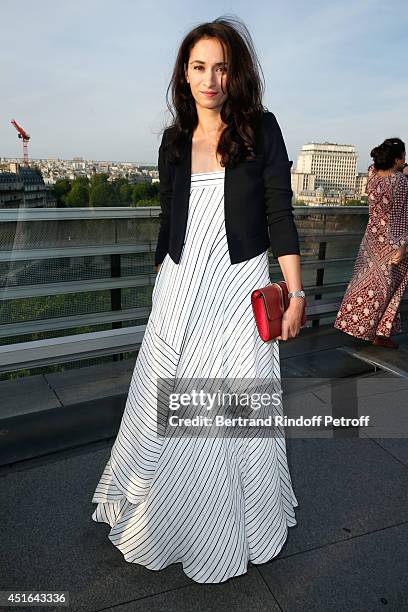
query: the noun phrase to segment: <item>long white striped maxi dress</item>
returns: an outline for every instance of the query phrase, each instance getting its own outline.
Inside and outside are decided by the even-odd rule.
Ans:
[[[122,421],[109,458],[92,499],[98,505],[91,516],[94,521],[108,523],[111,528],[108,537],[122,553],[125,560],[157,571],[179,561],[186,575],[197,583],[218,583],[247,572],[248,563],[261,564],[270,560],[278,554],[286,540],[289,527],[297,524],[294,508],[298,506],[288,468],[284,431],[281,436],[204,437],[159,437],[157,433],[157,379],[192,377],[267,379],[275,390],[281,391],[279,341],[264,343],[258,335],[250,301],[251,291],[270,282],[267,251],[244,262],[231,264],[228,249],[224,217],[224,170],[212,172],[192,174],[187,229],[180,262],[176,265],[167,253],[156,278],[152,296],[152,308],[133,373]]]

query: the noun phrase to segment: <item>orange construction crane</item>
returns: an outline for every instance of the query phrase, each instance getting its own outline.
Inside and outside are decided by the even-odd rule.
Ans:
[[[11,119],[11,124],[15,127],[18,133],[18,137],[22,139],[23,141],[23,148],[24,166],[28,166],[28,142],[31,136],[27,133],[25,131],[21,126],[19,126],[17,122],[13,119],[12,121]]]

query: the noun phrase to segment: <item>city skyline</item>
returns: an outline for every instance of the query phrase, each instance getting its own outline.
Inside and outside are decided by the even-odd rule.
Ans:
[[[33,163],[37,161],[51,162],[56,161],[81,161],[89,163],[97,163],[101,164],[106,163],[112,163],[131,164],[137,166],[153,166],[157,167],[157,161],[152,163],[143,162],[139,160],[119,159],[106,159],[86,158],[80,155],[76,155],[70,158],[50,156],[51,157],[40,157],[36,158],[29,156],[29,163]],[[293,160],[293,165],[292,170],[295,170],[299,157],[303,152],[304,147],[310,145],[329,145],[349,147],[354,147],[353,143],[335,143],[327,141],[318,142],[316,141],[311,141],[302,144],[297,154]],[[22,155],[18,156],[10,157],[0,155],[0,162],[18,162],[23,164],[24,160]],[[358,152],[356,148],[357,158],[358,158]]]
[[[408,85],[403,64],[408,17],[403,10],[396,18],[396,10],[375,0],[348,1],[331,3],[294,1],[289,5],[276,2],[259,2],[255,11],[243,1],[221,4],[210,1],[202,8],[175,1],[170,7],[162,1],[149,6],[121,0],[113,7],[109,2],[90,0],[80,4],[77,0],[57,7],[47,0],[25,5],[18,23],[19,37],[15,37],[15,5],[6,0],[2,4],[1,36],[4,50],[1,61],[4,92],[0,104],[0,157],[22,157],[22,145],[10,121],[14,118],[30,133],[29,156],[36,159],[82,157],[87,160],[132,162],[144,165],[156,165],[160,131],[170,119],[164,100],[178,46],[188,30],[199,23],[224,15],[233,15],[243,20],[251,33],[264,75],[265,86],[264,105],[275,114],[282,129],[290,159],[295,161],[304,143],[317,142],[352,143],[359,154],[358,170],[364,172],[371,161],[368,151],[387,137],[398,136],[406,141],[407,131],[403,115]]]

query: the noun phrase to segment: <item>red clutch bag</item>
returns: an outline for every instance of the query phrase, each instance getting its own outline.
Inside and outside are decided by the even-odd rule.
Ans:
[[[271,340],[281,335],[282,329],[282,318],[285,311],[289,307],[288,289],[285,280],[280,282],[272,283],[260,289],[254,290],[251,294],[251,301],[254,315],[258,331],[261,339],[266,342]],[[307,320],[306,313],[306,304],[304,299],[303,311],[302,316],[301,325],[304,326]]]

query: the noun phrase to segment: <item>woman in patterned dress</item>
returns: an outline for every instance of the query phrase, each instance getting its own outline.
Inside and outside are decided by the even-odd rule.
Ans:
[[[356,260],[352,277],[347,288],[335,320],[334,327],[348,334],[375,344],[396,349],[399,345],[388,336],[401,332],[401,314],[397,312],[408,283],[408,178],[405,166],[405,144],[398,137],[386,140],[370,152],[374,162],[369,168],[367,189],[369,208],[369,219]]]

